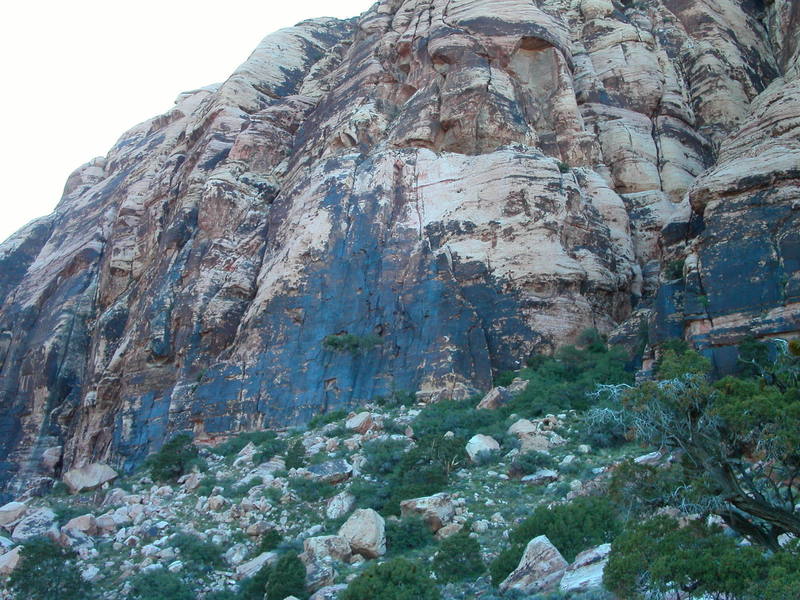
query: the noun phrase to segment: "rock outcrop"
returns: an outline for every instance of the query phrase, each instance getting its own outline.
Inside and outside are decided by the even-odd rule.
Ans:
[[[71,174],[56,212],[28,225],[0,246],[0,484],[13,492],[83,464],[101,462],[129,470],[178,430],[209,440],[243,430],[301,422],[324,410],[350,408],[374,397],[417,391],[420,399],[465,398],[490,388],[494,373],[521,365],[533,352],[552,350],[591,326],[624,338],[649,321],[651,344],[669,336],[687,336],[707,351],[723,371],[736,357],[735,344],[744,336],[796,335],[800,327],[800,126],[798,3],[709,0],[381,0],[357,20],[311,20],[268,36],[226,82],[181,94],[172,109],[127,131],[106,157],[94,159]],[[660,267],[682,260],[684,278],[667,281]]]

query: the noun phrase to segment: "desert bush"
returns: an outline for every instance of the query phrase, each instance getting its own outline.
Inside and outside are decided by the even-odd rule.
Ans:
[[[161,449],[147,458],[146,463],[154,480],[164,482],[176,479],[190,470],[192,466],[198,463],[198,449],[194,444],[191,434],[183,433],[175,436],[163,445]]]
[[[379,440],[371,440],[364,445],[363,450],[366,461],[362,469],[365,473],[373,475],[387,475],[391,473],[396,469],[409,446],[409,442],[404,440],[392,439]]]
[[[264,600],[265,592],[272,570],[272,565],[265,565],[257,572],[252,576],[240,582],[238,590],[238,598],[241,600]]]
[[[301,477],[294,477],[289,479],[289,486],[298,496],[302,500],[306,502],[315,502],[334,495],[335,491],[334,486],[329,483],[308,479]]]
[[[433,562],[433,570],[436,575],[437,581],[445,583],[477,578],[486,571],[486,566],[481,556],[480,547],[477,541],[469,536],[468,530],[463,530],[447,538],[442,542],[439,551],[435,554]]]
[[[279,439],[274,431],[254,431],[240,434],[237,436],[228,440],[214,449],[215,453],[227,458],[231,458],[237,454],[246,446],[252,442],[257,448],[257,453],[264,454],[268,454],[267,459],[277,454],[282,453],[285,449],[285,442]]]
[[[326,336],[323,341],[323,347],[327,350],[335,352],[347,352],[354,355],[366,352],[373,350],[377,346],[381,345],[385,342],[381,337],[373,334],[361,336],[350,334],[336,334]]]
[[[427,524],[420,517],[408,517],[398,520],[391,519],[386,522],[386,528],[387,546],[390,552],[397,552],[401,553],[410,550],[423,547],[433,542],[433,536]]]
[[[216,544],[201,539],[195,535],[184,533],[178,533],[173,536],[170,541],[171,545],[180,551],[181,560],[186,568],[192,571],[199,572],[205,572],[213,570],[223,565],[222,553],[222,548]]]
[[[131,578],[131,589],[128,599],[133,600],[194,600],[196,597],[193,591],[179,576],[164,569],[140,573]]]
[[[383,563],[370,565],[352,581],[340,596],[340,600],[411,600],[439,600],[441,596],[438,587],[428,574],[420,565],[401,558],[397,558]]]
[[[287,469],[298,468],[303,468],[306,464],[306,451],[301,440],[297,440],[288,447],[285,457],[285,464]]]
[[[258,550],[257,550],[259,554],[265,552],[271,551],[277,548],[283,540],[281,535],[276,529],[268,529],[261,537],[259,541]]]
[[[525,545],[517,543],[502,550],[496,558],[490,562],[489,568],[492,584],[496,587],[500,585],[517,567],[524,552]]]
[[[541,469],[548,469],[554,467],[556,463],[552,456],[546,453],[537,451],[530,451],[519,454],[513,458],[510,469],[511,476],[520,477],[534,473]]]
[[[304,565],[296,553],[289,552],[282,555],[273,566],[267,578],[265,600],[282,600],[290,596],[294,596],[302,600],[308,597],[305,586],[306,570]]]
[[[14,591],[17,598],[27,598],[39,600],[77,600],[85,598],[83,581],[74,563],[76,556],[74,552],[65,549],[45,537],[26,540],[20,554],[20,561],[8,580],[8,587]]]
[[[323,427],[323,426],[334,422],[340,420],[346,419],[348,414],[347,410],[341,409],[340,409],[316,415],[309,421],[308,426],[309,429],[314,429]]]

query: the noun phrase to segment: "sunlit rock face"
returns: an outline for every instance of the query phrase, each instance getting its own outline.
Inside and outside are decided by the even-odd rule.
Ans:
[[[44,450],[64,445],[57,472],[97,461],[128,469],[175,431],[193,431],[201,440],[251,428],[298,423],[325,409],[345,407],[398,391],[419,391],[420,399],[463,398],[490,387],[494,372],[519,366],[532,354],[572,342],[586,327],[631,329],[629,318],[651,320],[652,338],[689,334],[722,360],[750,326],[764,336],[798,330],[799,262],[798,5],[788,0],[764,3],[746,0],[383,0],[354,20],[318,19],[269,35],[226,82],[182,94],[171,110],[128,131],[106,157],[92,160],[70,176],[57,211],[23,229],[0,247],[0,440],[4,457],[0,477],[11,490],[36,481]],[[660,266],[687,255],[684,281],[660,282]],[[330,335],[364,343],[330,344]]]

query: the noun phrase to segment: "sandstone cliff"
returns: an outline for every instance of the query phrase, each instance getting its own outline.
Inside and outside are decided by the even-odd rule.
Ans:
[[[726,367],[743,335],[796,335],[800,326],[800,5],[790,0],[382,0],[357,20],[312,20],[268,36],[225,83],[181,94],[172,109],[127,131],[107,156],[83,165],[69,179],[56,212],[27,226],[0,247],[0,440],[2,485],[17,487],[39,474],[43,450],[62,446],[57,472],[96,459],[129,468],[174,431],[191,430],[200,438],[305,420],[314,413],[407,389],[428,397],[463,397],[489,387],[493,372],[518,366],[532,353],[567,343],[589,325],[629,340],[648,322],[651,342],[685,334]],[[665,279],[663,267],[685,259],[682,278]]]

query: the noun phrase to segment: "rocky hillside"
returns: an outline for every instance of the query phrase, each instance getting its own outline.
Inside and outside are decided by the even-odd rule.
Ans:
[[[70,470],[101,461],[127,473],[175,432],[191,432],[198,441],[214,442],[232,433],[300,423],[321,412],[352,408],[381,396],[414,391],[420,400],[462,399],[489,388],[498,371],[520,367],[535,352],[555,350],[590,325],[638,351],[672,336],[693,340],[723,372],[736,362],[736,345],[745,335],[792,337],[800,330],[800,4],[788,0],[381,0],[357,20],[312,20],[268,36],[226,82],[181,94],[172,109],[127,131],[106,157],[94,159],[71,174],[56,212],[29,225],[0,246],[0,482],[11,494],[48,484]]]

